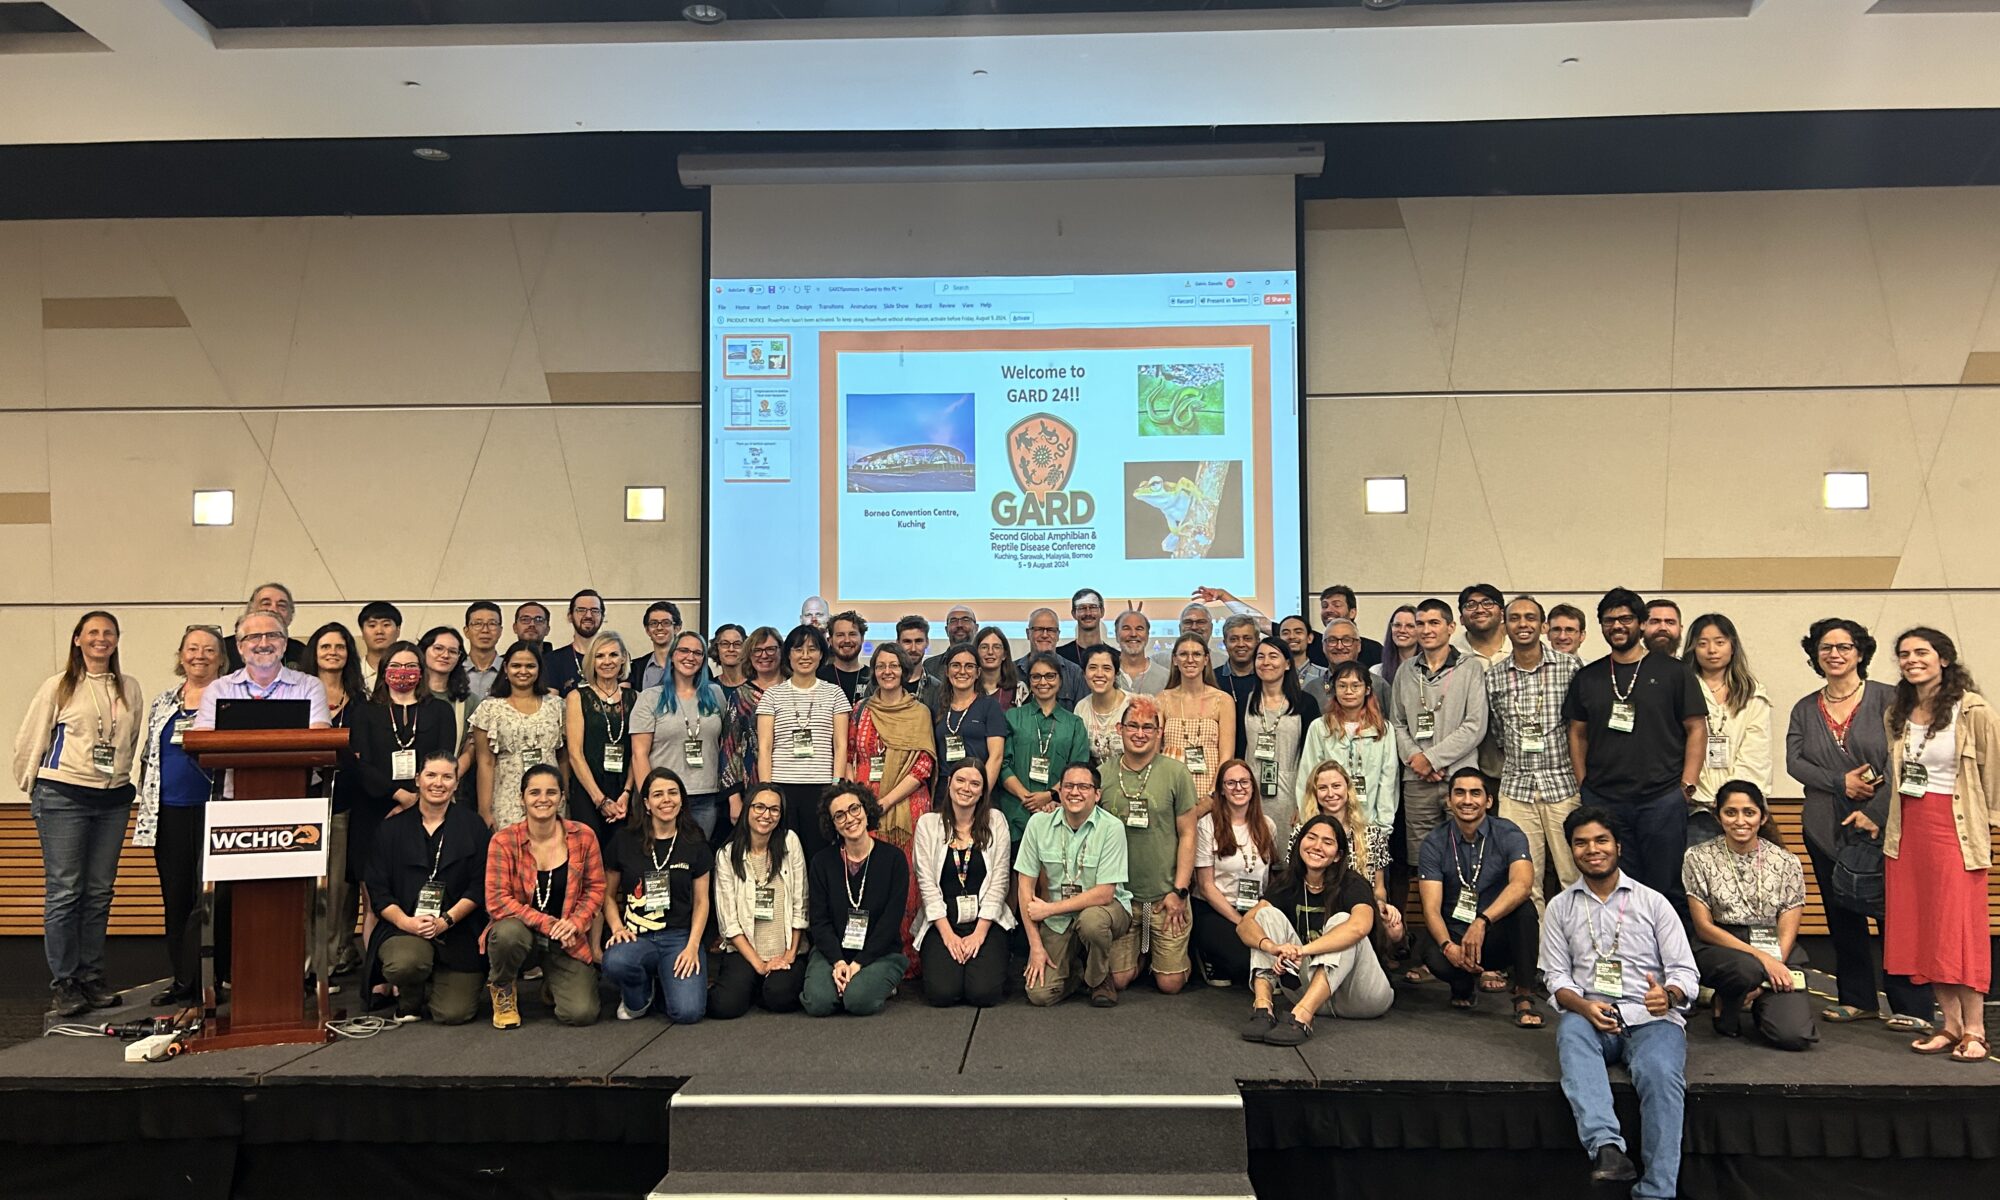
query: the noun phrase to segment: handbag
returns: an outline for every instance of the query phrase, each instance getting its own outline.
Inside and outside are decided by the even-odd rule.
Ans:
[[[1883,855],[1879,837],[1871,837],[1850,826],[1841,826],[1837,831],[1832,874],[1828,882],[1826,903],[1841,910],[1879,919],[1884,915],[1886,894]]]

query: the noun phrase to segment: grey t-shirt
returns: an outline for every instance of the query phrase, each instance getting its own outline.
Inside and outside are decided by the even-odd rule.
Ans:
[[[680,704],[680,711],[659,711],[663,688],[656,686],[640,692],[630,717],[632,733],[654,735],[646,769],[669,768],[680,776],[689,796],[713,794],[720,791],[721,767],[720,737],[723,723],[720,711],[701,716],[696,705]],[[686,760],[686,743],[691,736],[701,741],[701,766],[692,768]]]

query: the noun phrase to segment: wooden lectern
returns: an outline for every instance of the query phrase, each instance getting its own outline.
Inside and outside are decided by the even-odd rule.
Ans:
[[[306,1017],[300,985],[308,955],[307,931],[317,884],[313,878],[242,879],[232,884],[231,998],[227,1017],[208,1023],[188,1048],[198,1050],[323,1041],[329,1013],[325,979],[318,980],[317,1016]],[[349,740],[347,729],[292,729],[288,730],[188,730],[183,745],[206,771],[233,770],[233,799],[240,801],[306,797],[309,769],[332,767]],[[204,1007],[215,1010],[213,997]]]

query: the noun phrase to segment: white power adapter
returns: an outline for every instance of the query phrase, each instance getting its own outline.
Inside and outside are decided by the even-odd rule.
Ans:
[[[165,1033],[152,1035],[127,1044],[124,1051],[125,1061],[131,1063],[158,1061],[167,1057],[170,1047],[179,1035],[173,1033]]]

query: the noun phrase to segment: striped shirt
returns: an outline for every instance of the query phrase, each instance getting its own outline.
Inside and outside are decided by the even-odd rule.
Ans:
[[[1521,668],[1511,654],[1492,663],[1486,674],[1489,722],[1499,733],[1503,762],[1499,786],[1500,797],[1531,803],[1554,803],[1568,800],[1580,792],[1561,708],[1581,660],[1576,656],[1544,646],[1539,666],[1531,670]],[[1524,746],[1538,736],[1542,747],[1532,752]]]

